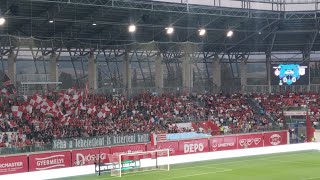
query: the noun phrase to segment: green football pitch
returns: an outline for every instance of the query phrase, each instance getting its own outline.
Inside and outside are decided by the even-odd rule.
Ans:
[[[63,179],[78,180],[107,180],[111,179],[136,180],[320,180],[320,151],[301,151],[303,152],[285,153],[259,156],[255,156],[205,161],[185,164],[171,165],[170,171],[155,171],[137,172],[123,175],[122,177],[112,177],[107,173],[97,176],[93,174],[91,175],[65,178]]]

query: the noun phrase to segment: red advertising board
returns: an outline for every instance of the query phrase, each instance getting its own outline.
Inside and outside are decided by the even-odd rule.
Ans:
[[[110,150],[112,154],[119,154],[130,153],[145,152],[146,150],[146,144],[134,144],[136,145],[131,145],[115,146],[111,147]],[[136,154],[134,155],[122,156],[122,160],[128,160],[126,159],[134,160],[141,159],[149,155],[145,154]]]
[[[146,151],[146,145],[144,144],[135,144],[133,145],[128,145],[118,146],[114,146],[110,148],[110,153],[113,154],[129,153],[138,152],[142,152]]]
[[[178,141],[168,141],[166,142],[159,142],[157,143],[157,147],[155,146],[150,145],[152,144],[147,144],[147,151],[152,151],[158,149],[158,150],[165,149],[169,149],[170,155],[170,156],[177,155],[178,155],[179,150],[179,146]]]
[[[28,155],[8,156],[0,157],[0,175],[15,173],[20,173],[30,171],[35,171],[62,168],[78,165],[87,165],[92,164],[97,161],[99,154],[100,156],[100,162],[109,163],[109,154],[131,153],[135,152],[152,151],[156,149],[170,149],[170,156],[177,155],[199,153],[213,151],[219,151],[268,146],[284,145],[288,143],[287,137],[288,135],[287,131],[277,131],[275,132],[270,132],[250,134],[236,135],[213,137],[209,139],[197,139],[177,141],[158,142],[157,147],[150,144],[136,144],[117,146],[92,149],[82,149],[69,151],[48,153],[32,154],[29,155],[29,163],[28,160]],[[144,159],[144,156],[140,157]]]
[[[237,149],[237,136],[222,136],[220,137],[209,138],[211,139],[209,141],[210,151],[215,151],[232,150]]]
[[[29,171],[36,171],[53,169],[69,167],[71,166],[71,152],[67,151],[63,151],[65,152],[55,152],[49,153],[33,154],[29,155]]]
[[[264,146],[274,146],[288,144],[287,135],[287,131],[281,131],[277,132],[268,132],[264,133]]]
[[[108,154],[110,154],[110,148],[108,147],[105,148],[88,149],[74,150],[72,152],[72,166],[86,165],[90,165],[95,163],[95,161],[97,161],[100,154],[100,162],[107,163],[109,162]]]
[[[237,138],[238,145],[238,149],[249,148],[259,147],[263,147],[263,134],[261,133],[257,133],[255,134],[250,134],[238,135]]]
[[[209,152],[209,146],[208,139],[196,139],[192,140],[187,140],[179,141],[179,150],[178,154],[189,154],[196,153]]]
[[[28,164],[27,155],[21,155],[19,156],[12,156],[0,157],[0,175],[18,173],[27,172],[28,170]]]

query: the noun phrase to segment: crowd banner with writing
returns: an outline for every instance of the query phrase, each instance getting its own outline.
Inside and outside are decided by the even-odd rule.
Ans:
[[[57,150],[76,149],[94,148],[96,147],[111,146],[127,144],[133,144],[146,143],[150,142],[150,134],[148,133],[136,133],[134,134],[129,134],[109,135],[96,137],[80,138],[61,139],[57,139],[53,140],[52,147],[53,145],[52,150]]]
[[[159,150],[168,149],[169,149],[170,156],[178,155],[179,150],[179,146],[178,141],[169,141],[165,142],[158,142],[156,146],[151,144],[147,144],[147,151]]]
[[[215,151],[232,150],[237,149],[237,136],[218,136],[220,137],[216,137],[210,138],[209,144],[210,148],[210,151]]]
[[[100,163],[108,163],[109,161],[108,154],[110,154],[110,149],[109,147],[106,147],[102,148],[96,148],[86,149],[72,150],[72,162],[73,160],[72,166],[76,166],[89,165],[93,164],[98,160],[99,154],[100,156]]]
[[[254,134],[248,134],[238,135],[238,149],[249,148],[259,147],[263,147],[263,134],[261,133],[256,133]]]
[[[44,153],[40,154],[33,154],[29,155],[29,171],[36,171],[53,169],[62,168],[71,167],[71,152],[69,151],[65,151],[61,152]]]
[[[288,136],[287,138],[288,133],[285,131],[279,131],[277,132],[265,132],[264,135],[264,146],[272,146],[283,145],[288,144]]]
[[[27,172],[28,170],[28,162],[27,155],[20,155],[18,156],[10,156],[0,157],[0,175],[10,174]]]
[[[179,150],[178,154],[189,154],[196,153],[209,152],[208,139],[209,138],[204,138],[206,139],[201,139],[185,140],[179,141]]]

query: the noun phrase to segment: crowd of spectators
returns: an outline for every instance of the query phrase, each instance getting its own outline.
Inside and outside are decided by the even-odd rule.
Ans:
[[[37,145],[41,146],[50,143],[53,139],[79,137],[86,137],[104,135],[143,132],[148,132],[167,133],[189,131],[198,131],[198,129],[184,129],[176,130],[175,122],[184,122],[204,120],[208,120],[215,124],[216,127],[227,127],[227,129],[245,129],[249,130],[262,126],[268,126],[270,122],[264,115],[255,112],[248,103],[248,96],[240,94],[223,95],[221,94],[196,94],[184,95],[166,94],[158,95],[155,93],[143,93],[135,96],[128,99],[121,95],[91,95],[74,89],[70,89],[66,91],[56,92],[51,92],[45,95],[36,94],[30,97],[22,96],[18,97],[8,96],[2,96],[0,102],[0,147],[19,147],[31,145]],[[268,107],[263,95],[256,95],[255,97],[264,107]],[[264,95],[268,98],[273,97],[272,95]],[[273,103],[270,104],[272,108]]]
[[[297,107],[308,108],[310,112],[309,114],[308,114],[314,126],[318,126],[319,125],[320,117],[320,94],[316,93],[291,93],[287,92],[289,93],[275,94],[264,93],[256,94],[252,94],[251,98],[254,98],[261,108],[261,110],[271,117],[275,122],[277,125],[282,126],[285,124],[285,117],[283,114],[283,107]]]

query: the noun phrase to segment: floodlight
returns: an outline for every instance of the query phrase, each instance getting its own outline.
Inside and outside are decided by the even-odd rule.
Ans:
[[[134,25],[130,25],[128,29],[128,31],[132,33],[136,31],[136,26]]]
[[[167,30],[167,34],[172,34],[174,32],[174,28],[172,27],[167,27],[166,30]]]
[[[98,25],[96,23],[92,23],[93,27],[94,26]]]
[[[53,20],[49,20],[49,23],[53,23],[54,21]]]
[[[0,25],[3,25],[6,21],[4,17],[0,17]]]
[[[202,36],[204,36],[206,34],[206,30],[204,29],[200,29],[199,31],[199,35]]]
[[[234,33],[232,30],[229,30],[227,33],[227,37],[232,37]]]

